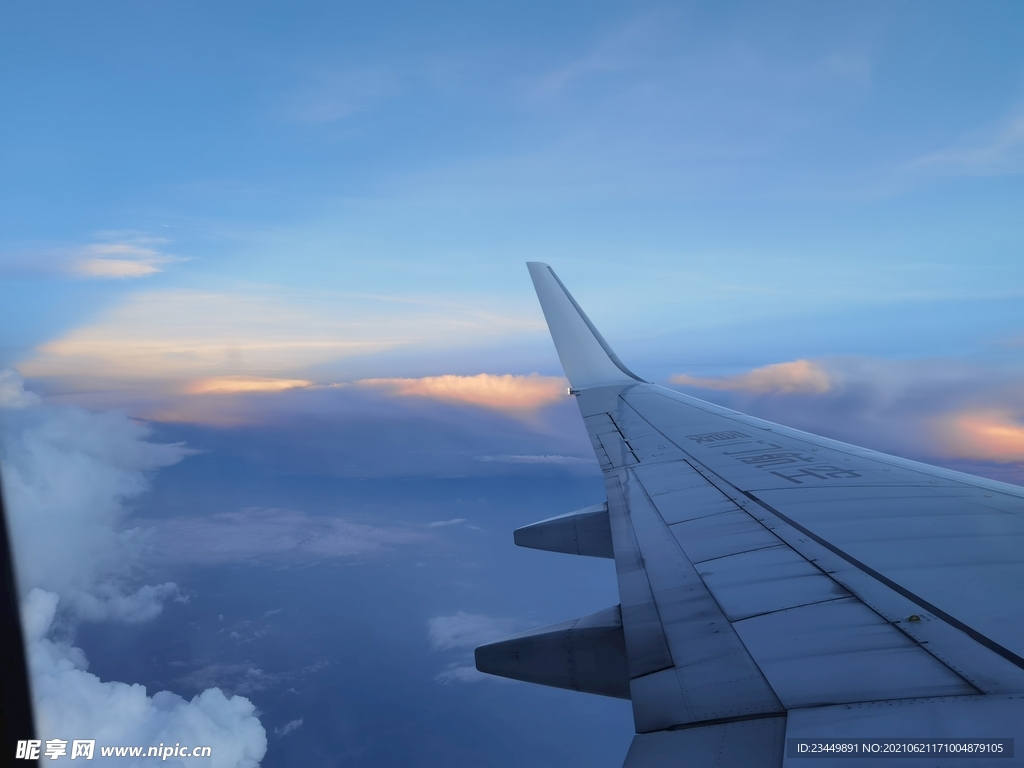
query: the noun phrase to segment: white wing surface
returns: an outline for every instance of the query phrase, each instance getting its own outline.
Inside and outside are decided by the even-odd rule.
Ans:
[[[484,672],[632,700],[636,733],[625,766],[848,766],[911,766],[1022,765],[1010,741],[1024,736],[1024,489],[881,454],[754,418],[642,381],[622,364],[547,264],[530,263],[530,274],[606,480],[607,502],[516,531],[519,545],[615,559],[621,605],[586,617],[478,648],[477,665]],[[819,752],[814,744],[857,744],[859,750],[874,749],[861,740],[886,741],[882,754]]]

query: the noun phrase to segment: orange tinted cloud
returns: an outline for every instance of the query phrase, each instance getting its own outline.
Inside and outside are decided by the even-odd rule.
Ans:
[[[162,271],[159,267],[152,263],[120,259],[94,258],[81,261],[76,266],[76,270],[84,276],[102,278],[136,278],[158,273]]]
[[[186,393],[195,395],[208,394],[279,392],[291,389],[308,387],[312,385],[312,381],[301,379],[294,379],[272,378],[245,376],[225,376],[197,380],[186,387]]]
[[[719,390],[738,390],[761,394],[766,393],[793,394],[824,394],[832,388],[832,381],[827,372],[818,365],[810,361],[801,359],[794,361],[768,365],[736,376],[715,378],[699,378],[682,374],[671,377],[670,382],[677,384]]]
[[[448,375],[418,378],[380,378],[359,380],[356,385],[381,388],[395,395],[424,397],[449,402],[469,404],[498,410],[517,411],[530,411],[552,403],[565,396],[567,383],[563,378],[541,376],[533,373],[527,376],[506,374],[497,375],[483,373],[472,376]]]
[[[151,245],[166,242],[161,239],[136,237],[126,241],[95,244],[84,249],[84,257],[74,264],[73,270],[84,277],[121,279],[143,277],[161,272],[165,264],[182,259],[162,253]]]
[[[469,305],[441,300],[359,296],[309,291],[273,295],[166,290],[129,294],[93,321],[43,345],[17,366],[26,377],[59,378],[86,391],[102,387],[167,383],[179,389],[190,380],[239,376],[304,379],[311,369],[338,364],[349,358],[404,349],[451,348],[480,345],[497,339],[540,330],[542,321],[511,312],[503,314]]]
[[[1024,461],[1024,425],[1008,411],[971,411],[954,414],[941,420],[939,426],[939,432],[947,453],[957,457],[1008,463]]]

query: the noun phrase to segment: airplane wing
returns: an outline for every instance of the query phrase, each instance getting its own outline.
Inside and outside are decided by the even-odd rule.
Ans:
[[[606,480],[606,502],[515,531],[517,545],[615,559],[620,606],[477,648],[477,667],[492,674],[631,700],[636,733],[624,765],[630,768],[657,766],[878,766],[879,757],[903,766],[1022,765],[1012,746],[1024,727],[1024,489],[867,450],[755,418],[643,381],[623,364],[547,264],[528,264],[543,311]]]

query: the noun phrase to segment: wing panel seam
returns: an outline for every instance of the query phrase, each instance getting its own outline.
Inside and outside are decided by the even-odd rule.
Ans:
[[[1024,669],[1024,659],[913,592],[875,570],[788,517],[750,492],[741,491],[746,496],[797,530],[806,535],[820,545],[909,600],[963,632],[980,644],[999,655],[1019,668]],[[902,631],[899,627],[893,624],[898,630]]]
[[[927,601],[882,575],[797,523],[751,493],[739,488],[702,462],[667,435],[635,408],[620,394],[622,403],[687,457],[684,461],[704,477],[727,497],[732,497],[708,478],[708,474],[714,475],[723,483],[817,543],[907,599],[959,629],[981,645],[996,653],[1019,668],[1024,669],[1024,659],[956,619]],[[875,614],[886,624],[892,627],[957,677],[980,694],[984,692],[973,682],[941,658],[932,653],[926,645],[905,631],[895,622],[889,620],[871,605],[855,594],[851,593],[855,599]],[[848,588],[815,561],[808,558],[759,520],[744,509],[749,516],[826,577],[844,589]]]

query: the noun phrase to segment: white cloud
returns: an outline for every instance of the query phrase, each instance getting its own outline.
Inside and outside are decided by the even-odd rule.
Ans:
[[[42,739],[87,737],[96,739],[95,764],[126,766],[134,765],[123,758],[101,758],[99,746],[177,744],[211,746],[212,758],[205,764],[214,768],[256,768],[266,752],[266,735],[251,701],[240,696],[227,697],[217,688],[208,689],[188,701],[166,690],[148,696],[144,686],[105,681],[86,671],[87,662],[82,650],[47,638],[46,634],[53,622],[59,599],[56,594],[35,589],[27,597],[23,604],[28,656],[39,734]]]
[[[43,345],[18,367],[28,377],[58,378],[67,386],[81,389],[143,385],[150,393],[158,384],[171,391],[186,390],[197,379],[212,379],[220,387],[275,377],[305,382],[304,372],[347,358],[413,346],[421,350],[433,347],[458,348],[528,331],[541,331],[543,322],[534,315],[500,314],[491,308],[441,300],[421,300],[306,292],[270,295],[171,290],[133,293],[92,322]]]
[[[1002,463],[1024,463],[1024,418],[1011,411],[995,409],[979,409],[975,408],[943,415],[935,420],[936,431],[948,456]]]
[[[97,746],[183,744],[212,746],[213,758],[205,765],[241,768],[256,767],[266,751],[266,736],[250,701],[240,697],[228,697],[218,688],[209,688],[188,701],[166,690],[149,697],[144,686],[102,681],[88,671],[83,651],[48,637],[60,604],[72,623],[76,620],[142,622],[157,616],[167,599],[180,596],[174,583],[137,586],[138,568],[146,537],[136,530],[125,530],[126,501],[147,490],[150,474],[187,456],[184,446],[151,444],[146,427],[119,413],[98,414],[71,407],[54,407],[24,391],[18,374],[6,370],[0,376],[0,449],[5,497],[23,613],[31,684],[39,730],[43,738],[95,737]],[[105,761],[97,754],[96,762],[125,765],[123,757]]]
[[[612,74],[639,67],[651,61],[651,49],[664,32],[665,13],[643,16],[633,20],[600,41],[588,52],[539,77],[533,84],[533,95],[545,98],[563,96],[566,91],[594,76]]]
[[[7,409],[18,409],[38,405],[41,401],[38,395],[25,390],[23,379],[17,371],[12,369],[0,370],[0,408]]]
[[[510,619],[496,618],[480,614],[470,614],[461,611],[453,615],[433,617],[428,622],[428,636],[433,650],[470,649],[512,634],[518,622]]]
[[[293,732],[302,726],[303,722],[303,718],[299,718],[287,722],[284,726],[274,729],[275,735],[282,737],[287,735]]]
[[[166,239],[129,231],[110,231],[95,233],[96,243],[74,245],[38,245],[16,250],[4,250],[0,255],[0,269],[12,269],[16,272],[65,278],[69,276],[87,279],[122,280],[148,277],[164,271],[171,264],[185,261],[189,258],[165,252]]]
[[[364,67],[344,70],[323,71],[314,74],[307,85],[296,93],[286,110],[289,116],[296,121],[317,124],[334,122],[371,109],[383,101],[398,94],[401,89],[399,78],[395,72],[383,67]]]
[[[435,676],[435,681],[446,685],[459,682],[465,683],[502,679],[481,673],[476,669],[472,656],[472,648],[512,635],[520,624],[516,620],[496,618],[481,614],[472,614],[461,611],[453,615],[432,617],[428,622],[428,636],[432,649],[436,651],[458,651],[458,659],[448,664],[445,670]]]
[[[312,381],[301,379],[290,379],[244,376],[226,376],[199,380],[188,385],[185,391],[189,394],[219,394],[279,392],[297,388],[305,388],[313,385]]]
[[[458,518],[444,521],[435,521],[427,524],[427,528],[432,528],[441,527],[459,524],[467,522],[466,518]]]
[[[503,411],[532,411],[559,401],[566,397],[567,382],[564,378],[543,376],[537,374],[523,375],[504,374],[500,375],[483,373],[472,376],[447,375],[418,378],[376,378],[357,381],[357,385],[382,389],[398,396],[424,397],[452,403],[468,404]]]
[[[480,682],[489,680],[492,681],[505,679],[482,673],[472,665],[455,662],[453,662],[443,671],[434,677],[435,681],[446,685],[457,682],[466,683]]]
[[[86,276],[98,278],[136,278],[155,274],[161,271],[155,264],[122,259],[98,258],[84,259],[76,265],[77,271]]]
[[[992,176],[1024,173],[1024,115],[1016,115],[1007,120],[997,128],[968,142],[921,157],[909,166],[912,170],[925,171],[955,175],[978,176]]]
[[[190,689],[201,690],[215,687],[229,693],[244,695],[267,689],[277,684],[280,680],[279,676],[269,674],[249,663],[233,664],[214,663],[193,671],[180,678],[178,682]]]
[[[752,373],[768,370],[771,366],[735,377],[708,380],[729,393],[715,401],[766,419],[885,452],[936,463],[1019,484],[1024,480],[1024,374],[1019,365],[975,360],[969,363],[948,359],[891,360],[862,357],[836,357],[813,362],[809,371],[822,371],[821,387],[816,376],[778,376],[773,390],[752,379]],[[786,397],[759,397],[766,391],[785,392]]]
[[[397,546],[426,540],[425,533],[398,527],[383,527],[351,522],[332,516],[310,516],[294,510],[250,508],[241,511],[220,513],[205,517],[173,518],[153,522],[151,533],[154,544],[153,556],[170,558],[177,562],[189,562],[204,565],[231,563],[255,563],[266,559],[299,558],[303,559],[347,557],[384,551]]]
[[[597,463],[596,458],[579,457],[556,454],[510,454],[512,455],[478,456],[474,459],[481,462],[494,462],[518,464],[541,464],[564,465],[592,465]]]
[[[72,271],[84,277],[107,279],[121,279],[146,277],[163,271],[164,265],[182,259],[162,252],[155,246],[162,245],[167,240],[136,235],[129,235],[84,247],[72,263]]]
[[[178,594],[174,584],[129,587],[145,542],[139,531],[122,529],[128,512],[125,502],[146,490],[151,472],[178,462],[190,452],[183,445],[161,445],[148,442],[148,427],[119,413],[93,413],[74,407],[52,407],[23,391],[17,372],[5,371],[0,378],[3,402],[17,407],[0,409],[0,459],[19,586],[24,594],[36,587],[61,595],[65,606],[81,618],[143,621],[159,613],[163,601]]]
[[[141,623],[154,618],[161,613],[165,601],[172,598],[184,602],[188,602],[173,582],[157,585],[144,585],[131,593],[125,593],[117,585],[109,584],[96,584],[92,591],[78,593],[75,598],[74,608],[79,618],[94,621],[117,621],[127,623]]]
[[[268,673],[249,661],[234,663],[214,662],[198,668],[178,678],[175,682],[184,689],[198,691],[217,687],[229,695],[245,695],[274,688],[304,680],[311,676],[319,676],[323,670],[331,665],[330,661],[321,660],[297,670]],[[228,636],[239,641],[243,636],[235,630]],[[254,636],[261,636],[265,630],[258,630]]]
[[[754,369],[746,373],[735,376],[718,378],[699,378],[681,374],[671,377],[671,383],[676,384],[718,390],[740,390],[758,394],[774,393],[779,394],[824,394],[832,388],[832,382],[828,373],[819,364],[803,359],[793,361],[774,364]]]

